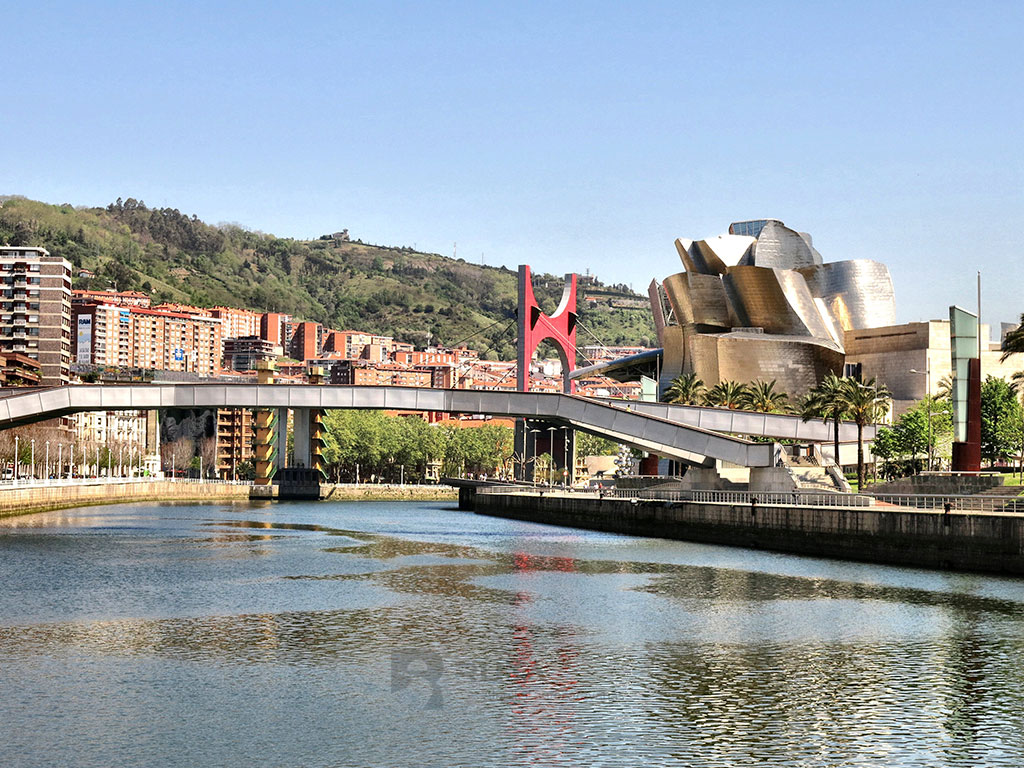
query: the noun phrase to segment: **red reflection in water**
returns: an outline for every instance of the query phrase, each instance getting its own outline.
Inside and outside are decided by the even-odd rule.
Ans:
[[[568,748],[582,743],[576,738],[574,703],[580,700],[577,675],[578,653],[571,628],[564,629],[550,661],[537,657],[534,626],[524,618],[512,626],[512,670],[509,677],[512,686],[511,719],[509,724],[520,765],[549,765],[570,764]],[[518,552],[513,557],[515,571],[522,574],[544,571],[576,572],[575,559],[566,557],[540,557]],[[533,599],[529,592],[519,591],[512,602],[515,609],[524,612]]]

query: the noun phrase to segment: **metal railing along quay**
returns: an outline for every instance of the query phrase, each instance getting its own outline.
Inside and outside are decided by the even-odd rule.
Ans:
[[[62,478],[20,478],[16,480],[8,479],[0,480],[0,489],[82,486],[93,485],[134,484],[142,484],[160,482],[172,482],[178,484],[205,484],[238,485],[253,485],[251,480],[223,480],[214,478],[132,477],[112,477]]]
[[[965,512],[980,512],[1018,514],[1024,513],[1024,497],[1016,497],[977,495],[899,494],[869,494],[878,502],[882,504],[938,511],[944,511],[948,503],[950,511]]]
[[[1024,514],[1024,497],[911,494],[845,494],[841,493],[785,492],[766,493],[743,491],[705,490],[609,489],[569,489],[556,486],[537,486],[523,484],[514,486],[488,486],[477,489],[478,494],[572,495],[581,497],[651,501],[688,502],[718,504],[780,506],[818,508],[856,508],[889,506],[944,513],[948,503],[950,512],[978,512],[1008,514]]]

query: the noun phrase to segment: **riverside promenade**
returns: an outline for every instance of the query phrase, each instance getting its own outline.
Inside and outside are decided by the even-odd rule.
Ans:
[[[0,484],[0,518],[72,507],[144,502],[187,501],[195,502],[250,501],[252,482],[186,479],[124,478],[114,477],[70,480],[28,481]],[[403,484],[368,484],[321,484],[321,499],[336,501],[456,501],[457,489],[442,486]]]
[[[878,498],[854,494],[766,494],[714,491],[648,491],[574,492],[502,487],[476,488],[473,510],[480,514],[610,532],[776,551],[811,556],[930,568],[1024,576],[1024,506],[1015,500],[971,497],[887,496]]]
[[[251,484],[240,482],[206,481],[177,479],[169,480],[146,478],[115,478],[78,479],[67,481],[25,481],[0,486],[0,517],[5,517],[65,508],[147,501],[247,501]]]

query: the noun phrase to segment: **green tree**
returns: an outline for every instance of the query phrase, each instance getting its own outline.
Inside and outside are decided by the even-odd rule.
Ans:
[[[876,383],[875,377],[863,383],[851,378],[846,378],[841,395],[844,410],[857,427],[857,465],[858,489],[864,489],[866,479],[865,472],[863,430],[866,425],[879,421],[888,412],[890,404],[890,393],[884,385]]]
[[[1000,362],[1004,362],[1010,355],[1018,353],[1024,353],[1024,313],[1022,313],[1020,319],[1020,323],[1017,328],[1007,333],[1003,340],[1001,347],[1002,351]]]
[[[671,404],[694,405],[700,403],[706,389],[702,380],[697,377],[696,373],[692,372],[675,377],[663,396],[663,401]]]
[[[705,394],[704,401],[706,405],[731,409],[735,410],[743,408],[743,403],[748,391],[746,385],[733,381],[722,381],[715,385]]]
[[[875,457],[883,460],[883,468],[881,474],[887,478],[893,476],[893,462],[902,456],[902,449],[899,438],[895,429],[891,427],[880,427],[872,444],[872,451]]]
[[[912,408],[902,414],[891,427],[881,427],[871,448],[875,456],[886,461],[884,475],[917,473],[921,468],[920,456],[927,455],[927,468],[933,467],[933,458],[937,450],[947,456],[951,445],[952,427],[949,403],[928,397],[919,402]],[[902,466],[897,473],[895,465],[895,460],[901,460]]]
[[[981,455],[991,463],[1011,456],[1021,444],[1021,405],[1011,385],[1003,379],[987,376],[981,388]]]
[[[806,395],[800,406],[800,412],[804,422],[820,417],[824,422],[833,421],[833,437],[834,457],[837,465],[840,464],[839,446],[840,442],[840,426],[842,419],[848,417],[845,401],[843,397],[847,379],[840,377],[833,373],[828,373],[821,382]]]
[[[575,432],[576,450],[578,456],[610,456],[618,453],[619,447],[617,443],[609,439],[581,432]]]
[[[777,380],[768,381],[756,380],[747,386],[746,390],[741,397],[742,406],[746,409],[763,413],[782,413],[788,411],[789,394],[776,389]]]

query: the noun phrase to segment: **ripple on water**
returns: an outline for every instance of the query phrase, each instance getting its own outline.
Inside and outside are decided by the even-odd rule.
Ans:
[[[0,537],[0,575],[13,587],[0,601],[1,615],[23,617],[0,627],[0,762],[5,765],[377,765],[1008,766],[1024,765],[1023,594],[1011,585],[974,581],[966,587],[916,577],[848,579],[846,569],[785,559],[786,571],[708,566],[709,550],[584,534],[529,537],[521,524],[462,517],[455,512],[417,507],[381,507],[387,527],[358,505],[342,526],[299,508],[286,519],[247,519],[245,508],[211,521],[206,508],[174,508],[175,520],[136,526],[128,514],[104,530],[103,515],[90,511],[89,535],[78,538],[37,527]],[[433,534],[410,524],[418,513],[436,529]],[[472,535],[455,536],[461,520],[471,520]],[[82,611],[89,601],[102,607],[102,619]]]

